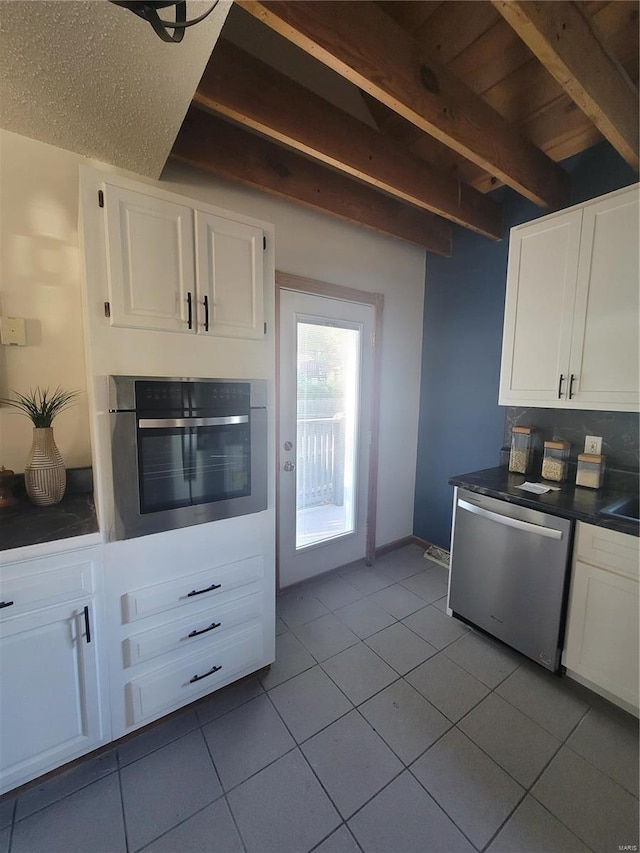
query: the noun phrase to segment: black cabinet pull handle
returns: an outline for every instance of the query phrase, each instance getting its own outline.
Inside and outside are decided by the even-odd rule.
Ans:
[[[220,627],[221,623],[217,623],[213,622],[209,627],[201,630],[194,630],[187,634],[188,638],[192,638],[206,633],[218,627]]]
[[[575,379],[576,378],[574,374],[570,374],[570,381],[568,398],[572,400],[573,392],[573,386]]]
[[[4,601],[0,602],[0,609],[12,606],[14,603],[14,601]]]
[[[560,375],[558,386],[558,399],[562,399],[562,390],[561,392],[563,382],[564,380],[564,376],[565,375],[561,374]]]
[[[85,634],[87,644],[91,643],[90,617],[89,616],[89,607],[85,605],[84,610]]]
[[[203,679],[213,674],[218,671],[223,667],[219,666],[214,666],[211,670],[201,675],[195,675],[190,679],[189,683],[193,683]]]
[[[210,586],[206,588],[199,590],[193,590],[187,594],[187,597],[191,597],[221,588],[221,584],[215,584],[215,583]]]
[[[192,324],[192,297],[191,292],[188,292],[187,295],[188,319],[188,329],[192,329],[193,325]]]
[[[208,295],[205,294],[203,300],[204,307],[205,311],[205,331],[209,331],[209,302]]]

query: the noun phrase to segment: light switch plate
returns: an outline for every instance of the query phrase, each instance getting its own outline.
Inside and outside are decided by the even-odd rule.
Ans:
[[[3,345],[25,346],[27,342],[26,337],[26,324],[24,318],[14,317],[0,317],[0,340]]]

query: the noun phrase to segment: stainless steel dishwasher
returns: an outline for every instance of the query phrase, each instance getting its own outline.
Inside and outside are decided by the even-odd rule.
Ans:
[[[454,615],[496,637],[550,670],[555,671],[559,668],[565,612],[572,527],[572,521],[458,488],[456,492],[448,604]]]

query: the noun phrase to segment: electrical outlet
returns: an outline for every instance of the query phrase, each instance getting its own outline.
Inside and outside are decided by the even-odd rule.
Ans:
[[[602,437],[592,436],[587,435],[585,439],[585,445],[584,452],[591,454],[601,454],[602,442]]]

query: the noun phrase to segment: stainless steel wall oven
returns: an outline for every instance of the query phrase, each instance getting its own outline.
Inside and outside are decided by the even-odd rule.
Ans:
[[[125,539],[215,520],[257,512],[267,508],[267,433],[266,380],[195,379],[111,376],[109,389],[115,517],[115,539]]]

